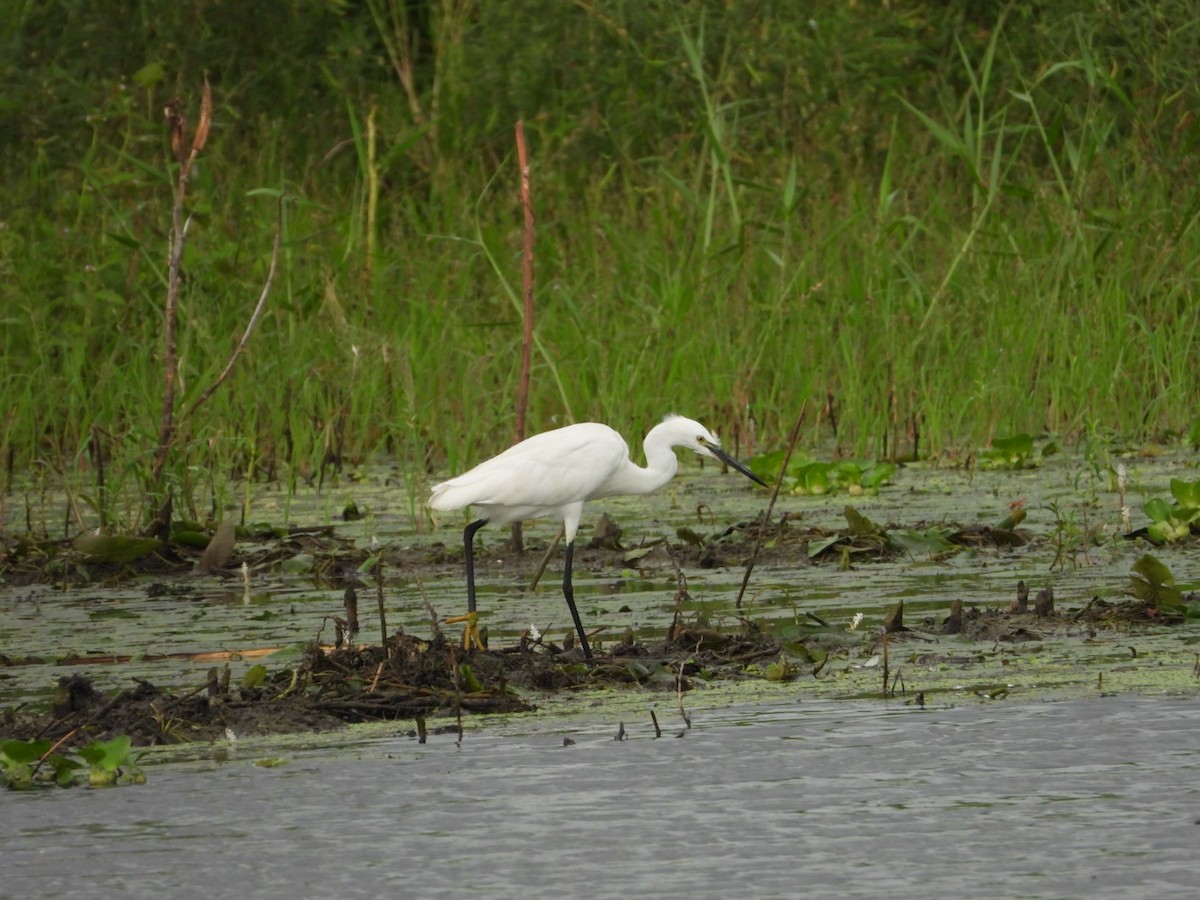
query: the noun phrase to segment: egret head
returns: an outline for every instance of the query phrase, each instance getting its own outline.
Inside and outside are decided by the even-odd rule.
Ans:
[[[703,425],[697,421],[676,415],[667,416],[659,427],[669,426],[676,445],[686,447],[698,454],[719,460],[762,486],[767,486],[763,480],[723,450],[718,438]]]

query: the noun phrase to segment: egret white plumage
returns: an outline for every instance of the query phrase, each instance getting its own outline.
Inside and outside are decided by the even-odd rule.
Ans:
[[[537,434],[515,445],[461,475],[433,486],[429,507],[444,512],[474,506],[482,516],[465,526],[464,539],[469,613],[476,611],[473,544],[475,533],[486,524],[500,524],[548,516],[562,518],[566,543],[563,589],[586,659],[593,656],[573,597],[572,570],[574,543],[585,501],[612,496],[648,494],[665,485],[676,473],[679,463],[673,447],[683,447],[721,461],[764,487],[764,481],[721,449],[720,441],[699,422],[672,414],[650,430],[642,443],[647,465],[638,467],[630,458],[628,444],[617,431],[601,423],[581,423]]]

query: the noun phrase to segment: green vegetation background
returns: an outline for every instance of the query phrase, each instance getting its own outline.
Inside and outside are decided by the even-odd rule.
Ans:
[[[976,448],[998,434],[1048,430],[1069,438],[1102,430],[1150,440],[1186,433],[1200,413],[1197,361],[1200,168],[1196,45],[1200,16],[1193,2],[752,2],[748,0],[319,0],[93,3],[82,0],[10,0],[0,22],[0,309],[4,408],[0,436],[8,480],[31,471],[86,483],[102,462],[110,479],[138,485],[153,453],[162,394],[161,333],[173,163],[161,109],[177,95],[194,121],[206,72],[217,104],[213,130],[192,185],[181,321],[182,407],[223,368],[262,288],[275,226],[275,191],[286,195],[283,266],[264,318],[231,380],[183,428],[173,477],[184,483],[197,472],[293,478],[388,452],[411,473],[454,470],[510,443],[520,344],[521,218],[512,126],[527,122],[537,218],[537,328],[529,430],[587,419],[606,420],[634,439],[668,410],[704,419],[741,455],[780,445],[807,400],[806,441],[835,437],[845,451],[868,455],[927,453]]]

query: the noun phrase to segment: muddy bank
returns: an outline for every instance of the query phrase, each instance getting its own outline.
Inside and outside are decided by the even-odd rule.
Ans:
[[[210,668],[206,682],[186,692],[170,692],[142,679],[127,689],[104,694],[81,675],[61,677],[48,714],[8,709],[0,726],[0,738],[48,738],[68,746],[127,734],[138,745],[215,741],[231,737],[335,730],[352,723],[396,721],[414,729],[460,730],[463,716],[535,710],[540,699],[567,692],[622,688],[682,697],[698,684],[759,680],[813,683],[875,684],[875,696],[924,703],[922,670],[966,670],[997,655],[1019,660],[1022,645],[1055,646],[1057,654],[1073,654],[1086,669],[1085,646],[1124,637],[1132,660],[1145,645],[1147,628],[1166,635],[1168,622],[1139,600],[1114,605],[1097,600],[1080,609],[1028,611],[950,608],[946,613],[906,625],[902,605],[890,611],[885,632],[856,635],[815,626],[805,635],[771,636],[752,623],[735,633],[678,622],[665,642],[649,646],[634,641],[612,644],[590,664],[578,652],[526,637],[513,647],[468,651],[440,634],[433,641],[398,633],[384,645],[333,648],[311,644],[297,664],[270,672],[259,664],[235,681],[228,665]]]
[[[557,556],[552,556],[540,595],[527,585],[550,541],[530,541],[522,554],[496,532],[480,544],[480,579],[494,590],[481,605],[494,629],[490,650],[465,652],[443,617],[462,606],[462,549],[456,534],[376,541],[374,531],[354,533],[351,525],[231,531],[219,562],[193,538],[158,546],[131,559],[102,559],[96,542],[9,539],[0,550],[0,581],[8,583],[0,671],[24,673],[0,727],[2,737],[44,737],[76,743],[123,734],[144,745],[339,728],[355,722],[388,721],[456,728],[459,716],[528,710],[564,694],[614,688],[680,696],[716,682],[789,682],[808,695],[914,699],[929,692],[1033,690],[1052,683],[1139,690],[1154,682],[1176,689],[1199,681],[1191,674],[1197,599],[1175,589],[1171,609],[1155,597],[1130,599],[1130,567],[1144,550],[1134,535],[1111,539],[1101,552],[1090,532],[1068,547],[1061,533],[1030,528],[1006,515],[992,525],[920,518],[897,526],[887,511],[921,498],[910,494],[882,505],[871,517],[845,506],[845,528],[822,527],[791,513],[718,526],[699,509],[694,524],[639,529],[634,539],[604,515],[585,531],[576,552],[577,590],[586,598],[585,625],[597,628],[598,660],[591,664],[553,644],[564,632]],[[749,560],[755,562],[744,606],[738,589]],[[56,689],[52,711],[25,701]],[[1187,564],[1195,548],[1179,547],[1170,561]],[[290,656],[272,655],[299,641],[307,643]]]
[[[87,678],[77,675],[60,678],[51,712],[38,715],[10,709],[0,727],[0,737],[25,739],[44,737],[70,745],[125,734],[141,745],[215,740],[235,736],[333,730],[351,723],[403,720],[424,727],[425,718],[438,718],[438,728],[464,715],[536,710],[537,697],[563,691],[636,686],[643,690],[680,693],[689,691],[696,676],[707,680],[749,677],[754,664],[779,657],[780,645],[769,637],[748,638],[681,628],[673,641],[652,647],[632,643],[614,646],[611,653],[586,664],[579,652],[526,642],[508,649],[467,651],[443,638],[429,641],[399,633],[385,645],[335,649],[311,645],[298,665],[269,674],[261,667],[242,683],[231,683],[229,667],[212,669],[204,686],[176,695],[145,681],[110,695],[96,690]]]

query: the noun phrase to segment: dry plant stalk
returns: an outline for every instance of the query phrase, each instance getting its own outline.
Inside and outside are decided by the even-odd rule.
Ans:
[[[192,166],[205,145],[211,124],[212,106],[211,89],[206,77],[203,89],[199,121],[189,146],[187,118],[181,112],[182,101],[177,98],[170,100],[164,108],[174,155],[180,166],[175,188],[169,249],[167,298],[164,313],[164,391],[160,422],[158,447],[152,467],[152,481],[157,487],[173,441],[175,425],[174,419],[175,397],[178,369],[176,332],[178,299],[181,283],[182,256],[190,217],[185,221],[183,217],[184,200]]]
[[[200,112],[196,127],[189,140],[188,123],[182,112],[182,101],[177,98],[170,100],[164,108],[173,153],[179,165],[172,209],[172,225],[169,244],[167,295],[164,310],[163,342],[164,389],[158,435],[158,443],[151,470],[151,486],[156,493],[166,493],[150,528],[150,532],[162,534],[168,529],[171,512],[171,494],[162,491],[162,473],[174,444],[178,423],[175,413],[178,377],[177,332],[179,296],[182,282],[182,260],[190,218],[184,219],[184,207],[188,184],[193,167],[207,141],[212,122],[213,106],[211,87],[206,77],[203,87]],[[244,332],[221,373],[195,400],[182,418],[194,414],[229,376],[262,315],[277,271],[282,239],[283,201],[279,200],[278,221],[269,270],[261,294]]]
[[[525,436],[531,366],[534,312],[533,296],[534,286],[533,261],[535,222],[534,208],[531,195],[530,172],[524,129],[523,120],[518,120],[515,127],[516,141],[520,174],[521,198],[524,215],[523,276],[523,329],[520,372],[515,420],[515,442],[520,442]],[[522,525],[519,521],[512,524],[512,546],[518,553],[523,551]]]
[[[789,439],[788,447],[780,469],[768,507],[764,514],[762,524],[757,532],[754,545],[736,600],[735,607],[741,609],[745,592],[760,551],[763,534],[769,522],[781,488],[782,481],[799,438],[799,433],[806,414],[807,401],[805,401],[798,416]]]

